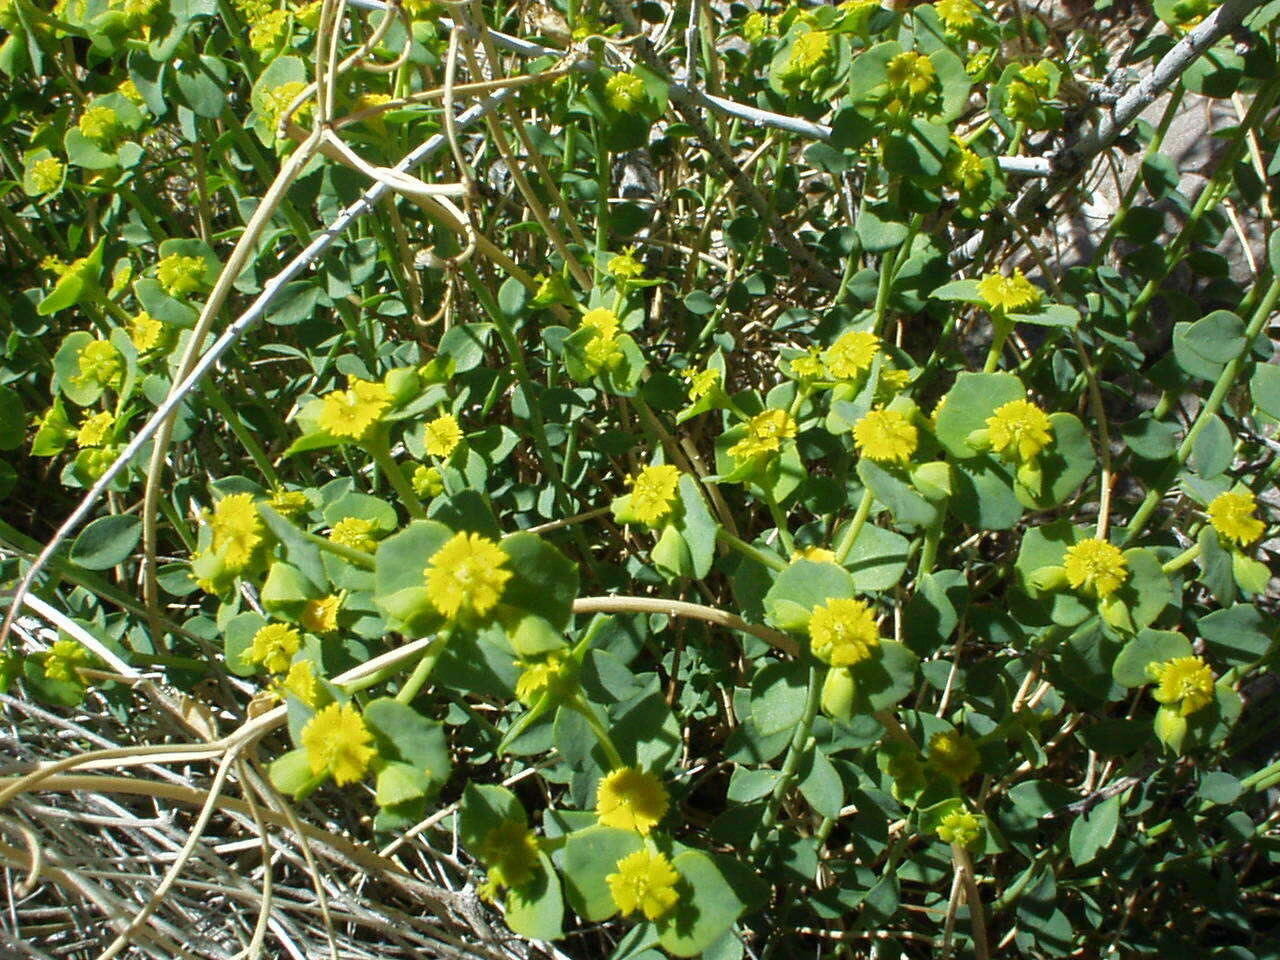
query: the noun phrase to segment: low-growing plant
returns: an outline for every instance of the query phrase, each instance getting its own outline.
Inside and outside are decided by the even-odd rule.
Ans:
[[[57,709],[124,711],[154,674],[234,731],[181,746],[91,752],[0,780],[0,805],[35,790],[86,789],[54,774],[116,762],[218,761],[194,838],[231,784],[264,806],[395,853],[460,845],[440,871],[476,891],[512,932],[575,956],[1082,956],[1276,957],[1273,789],[1280,767],[1269,737],[1275,640],[1272,570],[1280,386],[1270,329],[1280,291],[1280,242],[1273,234],[1277,3],[1158,4],[1149,18],[1106,6],[1064,25],[1018,7],[959,0],[886,8],[867,0],[824,6],[541,4],[101,0],[0,0],[6,126],[1,153],[7,327],[0,373],[4,575],[15,587],[0,678],[5,688]],[[1235,109],[1201,182],[1190,184],[1164,146],[1183,101]],[[1083,255],[1061,249],[1059,233],[1102,170],[1113,171],[1115,209]],[[29,588],[71,616],[45,645],[10,630]],[[164,899],[157,894],[110,943],[123,951]],[[277,951],[262,919],[249,951]]]

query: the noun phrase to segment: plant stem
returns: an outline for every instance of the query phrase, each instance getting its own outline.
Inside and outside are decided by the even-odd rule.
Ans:
[[[864,493],[849,527],[845,532],[835,552],[837,563],[842,564],[852,549],[868,517],[873,500],[873,495],[869,487],[864,489]]]
[[[720,540],[733,549],[762,565],[779,572],[788,568],[788,563],[776,555],[759,549],[723,529],[718,527],[717,536]]]
[[[408,478],[390,453],[385,434],[378,430],[373,436],[366,440],[364,446],[399,496],[411,517],[415,519],[426,519],[426,513]]]
[[[439,637],[424,651],[413,672],[396,695],[395,700],[402,704],[410,704],[429,678],[444,649],[447,639],[447,634]]]

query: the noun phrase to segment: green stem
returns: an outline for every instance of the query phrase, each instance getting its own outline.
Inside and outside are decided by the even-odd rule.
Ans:
[[[361,569],[370,570],[375,570],[375,559],[373,555],[361,550],[338,543],[320,535],[304,531],[300,531],[305,539],[312,543],[320,549],[333,554],[352,563]]]
[[[1165,574],[1169,574],[1181,569],[1193,561],[1199,556],[1201,549],[1201,545],[1197,542],[1178,555],[1167,562],[1162,566],[1162,570]]]
[[[215,385],[207,380],[201,389],[206,399],[221,414],[228,426],[248,453],[269,485],[274,487],[279,485],[279,477],[269,457],[252,432],[247,429],[238,414]]]
[[[761,550],[721,528],[717,528],[717,537],[729,547],[750,558],[756,562],[773,570],[780,571],[787,569],[789,565],[786,561],[774,554]]]
[[[413,519],[426,519],[426,513],[408,478],[390,453],[385,434],[380,427],[364,444],[365,448],[371,455],[379,468],[396,491]]]
[[[787,518],[779,505],[771,495],[767,493],[764,498],[768,509],[773,520],[784,548],[789,556],[794,553],[794,542],[787,525]]]
[[[983,373],[991,373],[996,371],[1003,348],[1013,328],[1013,324],[1009,323],[1001,314],[993,314],[992,318],[994,331],[993,341],[990,347],[983,369]]]
[[[873,500],[873,494],[868,486],[864,491],[855,514],[849,527],[845,532],[835,552],[837,563],[842,564],[852,549],[869,515]]]
[[[418,662],[413,672],[396,695],[396,701],[406,705],[412,702],[429,678],[444,649],[447,639],[447,634],[439,637],[429,645]]]
[[[619,769],[627,766],[612,739],[592,707],[578,694],[573,701],[566,704],[584,717],[604,752],[613,769]]]
[[[811,732],[820,702],[824,671],[816,661],[811,661],[808,674],[808,684],[803,715],[796,729],[783,764],[781,775],[770,796],[760,823],[751,841],[750,852],[756,855],[776,823],[782,802],[795,781],[801,762],[813,747]]]

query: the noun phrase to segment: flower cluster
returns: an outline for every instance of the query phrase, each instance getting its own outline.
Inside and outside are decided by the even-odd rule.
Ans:
[[[1002,313],[1027,311],[1034,308],[1040,303],[1041,293],[1025,276],[1020,269],[1015,269],[1012,275],[1006,276],[995,272],[984,275],[978,284],[978,295],[991,311]]]
[[[655,528],[670,516],[677,501],[677,491],[680,473],[675,466],[664,464],[644,468],[629,479],[631,488],[630,513],[638,521]]]
[[[311,771],[315,775],[330,775],[338,786],[361,780],[377,754],[372,735],[357,709],[351,704],[332,703],[316,712],[303,728],[300,737]]]
[[[181,255],[175,253],[161,259],[156,268],[157,281],[170,297],[182,298],[201,289],[204,285],[207,266],[203,258],[196,256]]]
[[[815,608],[808,626],[812,651],[815,657],[835,667],[848,667],[870,658],[880,642],[879,629],[871,608],[861,600],[849,598],[834,598]]]
[[[335,390],[322,397],[322,405],[317,422],[319,427],[335,437],[360,441],[366,439],[375,425],[392,404],[392,395],[383,383],[350,378],[347,390]]]
[[[728,454],[740,463],[777,452],[780,448],[783,440],[796,436],[796,424],[794,419],[787,411],[775,409],[767,409],[748,420],[744,437],[729,448]]]
[[[660,780],[653,774],[635,767],[622,767],[612,771],[602,778],[597,789],[597,814],[601,824],[646,835],[660,822],[669,809],[668,793]]]
[[[904,413],[890,409],[871,410],[854,425],[854,440],[860,454],[874,461],[892,464],[905,464],[917,449],[918,436],[916,427]]]
[[[483,618],[489,615],[498,604],[512,572],[508,567],[508,556],[495,542],[477,533],[459,532],[434,554],[425,572],[426,586],[429,600],[448,620],[455,620],[469,616]]]

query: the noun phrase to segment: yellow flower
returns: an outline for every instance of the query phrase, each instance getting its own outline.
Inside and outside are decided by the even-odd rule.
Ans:
[[[389,389],[383,383],[351,378],[347,390],[335,390],[323,396],[321,409],[317,422],[319,427],[335,437],[363,440],[391,405],[392,399]]]
[[[950,184],[958,190],[971,193],[977,189],[987,179],[987,172],[980,155],[961,143],[949,156],[947,162],[947,177]]]
[[[339,786],[361,780],[376,755],[372,736],[354,705],[333,703],[319,710],[303,727],[300,740],[307,753],[310,768],[313,774],[329,773]]]
[[[635,248],[631,247],[622,253],[613,257],[606,268],[609,274],[617,279],[630,280],[637,279],[643,276],[644,266],[635,258],[634,253]]]
[[[1097,539],[1085,539],[1067,549],[1064,559],[1064,569],[1071,588],[1102,597],[1109,596],[1128,579],[1127,563],[1121,549],[1106,541]]]
[[[261,55],[276,50],[288,39],[288,11],[276,9],[254,20],[250,27],[248,37],[250,48]]]
[[[978,767],[980,759],[977,747],[973,740],[957,731],[951,730],[934,734],[929,740],[929,761],[933,766],[958,783],[962,783],[969,779]]]
[[[1052,426],[1048,416],[1040,407],[1024,399],[1017,399],[1001,405],[986,422],[992,449],[1009,460],[1024,463],[1031,460],[1052,441]]]
[[[609,77],[605,84],[606,99],[610,107],[621,113],[630,113],[642,104],[645,98],[645,88],[643,79],[634,73],[620,72]]]
[[[181,298],[200,289],[203,285],[207,266],[203,257],[172,254],[158,261],[156,272],[157,281],[170,297]]]
[[[107,106],[96,105],[87,107],[78,122],[78,129],[85,139],[104,149],[110,149],[124,132],[118,116],[115,110]]]
[[[878,395],[895,396],[905,388],[911,379],[910,371],[898,369],[888,365],[883,365],[880,372]]]
[[[526,706],[533,706],[544,692],[549,691],[558,696],[566,692],[573,685],[573,664],[563,651],[552,651],[543,660],[521,664],[523,668],[515,688],[517,699]]]
[[[518,887],[531,880],[539,863],[538,855],[539,851],[536,837],[521,819],[503,819],[501,824],[488,832],[480,844],[476,854],[488,868],[487,889],[490,900],[500,887]]]
[[[238,493],[225,496],[218,501],[209,519],[212,530],[212,550],[221,556],[228,573],[233,576],[240,573],[252,563],[256,551],[264,541],[265,529],[251,493]]]
[[[936,82],[936,70],[930,58],[914,51],[906,51],[892,58],[886,66],[887,80],[892,91],[900,97],[913,98],[918,97],[930,91]]]
[[[1159,703],[1178,707],[1179,716],[1185,717],[1210,704],[1214,697],[1214,674],[1206,663],[1198,656],[1184,656],[1148,666],[1148,673],[1158,684],[1152,694]]]
[[[164,324],[144,310],[132,317],[129,324],[129,333],[131,341],[139,353],[145,353],[158,346],[165,331]]]
[[[794,551],[791,558],[792,563],[802,560],[806,560],[817,563],[837,563],[836,555],[832,550],[816,546],[800,547]]]
[[[976,815],[966,810],[955,810],[943,817],[937,829],[937,833],[940,839],[947,843],[954,844],[961,847],[970,847],[978,841],[982,832],[982,823]]]
[[[448,458],[461,442],[463,435],[457,420],[452,414],[445,414],[432,420],[425,425],[425,447],[428,454],[441,458]]]
[[[373,553],[377,548],[377,539],[374,535],[375,527],[374,522],[366,518],[352,516],[341,519],[332,528],[328,536],[331,542],[367,553]]]
[[[480,617],[488,615],[498,604],[506,584],[513,574],[507,567],[509,558],[494,541],[477,533],[459,532],[433,555],[425,573],[427,592],[430,601],[447,619],[454,620],[464,613],[472,613]]]
[[[825,372],[825,367],[819,352],[815,349],[789,361],[791,372],[794,377],[801,380],[814,380],[822,377]]]
[[[607,875],[606,879],[613,901],[624,916],[640,910],[649,921],[656,921],[669,912],[679,900],[675,885],[680,877],[668,858],[660,852],[640,850],[618,860],[616,867],[617,872]]]
[[[742,36],[749,44],[758,45],[765,37],[776,35],[777,26],[775,18],[759,11],[754,11],[745,18],[741,30]]]
[[[341,597],[337,595],[328,595],[322,598],[309,600],[304,607],[299,619],[300,624],[311,633],[322,635],[335,632],[338,628],[338,616],[341,606]]]
[[[403,0],[402,6],[414,22],[438,17],[442,12],[441,4],[436,0]]]
[[[110,412],[102,411],[86,419],[79,428],[76,435],[77,444],[83,448],[104,446],[111,438],[114,425],[114,418]]]
[[[669,802],[667,791],[657,776],[635,767],[623,767],[611,771],[599,782],[596,809],[601,824],[646,835],[667,813]]]
[[[292,657],[301,647],[301,637],[297,630],[285,624],[273,623],[264,626],[255,633],[245,659],[249,663],[261,664],[270,673],[281,673],[289,668]]]
[[[273,491],[267,505],[280,514],[288,518],[296,517],[310,508],[310,502],[305,492],[300,490],[288,490],[282,487],[277,487]]]
[[[827,350],[824,358],[828,375],[834,379],[854,379],[861,373],[869,369],[880,347],[880,338],[872,333],[864,331],[849,331],[839,337]]]
[[[55,191],[62,183],[65,166],[62,161],[55,157],[49,156],[35,162],[29,170],[29,179],[36,192],[43,195]]]
[[[113,344],[105,340],[94,340],[86,345],[80,353],[78,359],[78,373],[71,378],[74,385],[81,386],[92,384],[102,387],[114,387],[119,385],[123,378],[124,370],[123,359]]]
[[[688,396],[691,401],[696,401],[704,397],[720,384],[721,373],[718,369],[712,368],[697,370],[691,368],[682,371],[681,376],[688,381]]]
[[[1209,504],[1207,510],[1210,523],[1214,530],[1224,539],[1233,540],[1241,546],[1247,545],[1261,536],[1265,529],[1265,523],[1254,515],[1257,504],[1252,493],[1248,491],[1228,491],[1217,496]]]
[[[82,683],[78,668],[88,666],[92,660],[92,656],[86,648],[74,640],[63,638],[53,643],[46,652],[43,663],[43,674],[51,680],[74,683]]]
[[[305,705],[314,708],[317,702],[318,691],[313,661],[307,659],[301,659],[292,665],[280,686],[281,690],[294,696]]]
[[[631,512],[639,522],[655,527],[670,515],[675,504],[680,475],[680,471],[673,465],[666,464],[646,467],[628,480],[631,486]]]
[[[140,106],[144,104],[144,98],[135,83],[131,78],[125,78],[117,87],[117,92],[132,102]]]
[[[443,481],[439,471],[436,467],[419,464],[416,468],[411,480],[415,493],[421,497],[436,497],[443,491]]]
[[[854,427],[854,439],[860,454],[876,462],[903,463],[908,461],[917,448],[917,430],[904,414],[895,410],[882,409],[869,411]]]
[[[607,339],[613,339],[619,331],[620,323],[618,318],[614,312],[605,308],[595,308],[584,315],[579,325],[579,330],[589,328],[595,330],[598,336]]]
[[[960,31],[972,25],[975,21],[979,11],[976,5],[970,0],[936,0],[934,5],[940,20],[949,31]]]
[[[796,433],[796,423],[786,410],[768,409],[751,418],[747,423],[746,435],[729,449],[729,455],[739,461],[744,461],[779,450],[783,439],[794,437]]]
[[[307,85],[301,81],[290,81],[265,92],[262,97],[261,115],[266,125],[273,135],[290,104],[302,93]],[[293,122],[300,123],[311,113],[311,103],[305,102],[292,113],[290,118]]]
[[[978,282],[978,295],[991,310],[1006,312],[1020,311],[1037,306],[1041,296],[1040,292],[1024,275],[1020,269],[1015,269],[1012,275],[1007,277],[995,272],[987,274]]]
[[[824,605],[815,607],[808,627],[812,652],[817,658],[834,667],[848,667],[870,658],[880,642],[879,629],[872,611],[862,600],[847,598],[833,598]]]
[[[600,336],[596,336],[587,343],[584,351],[588,368],[594,373],[615,368],[623,358],[622,349],[615,338]]]
[[[779,77],[785,82],[794,82],[809,79],[829,62],[833,54],[830,35],[826,30],[811,30],[795,39],[787,60],[779,72]]]

